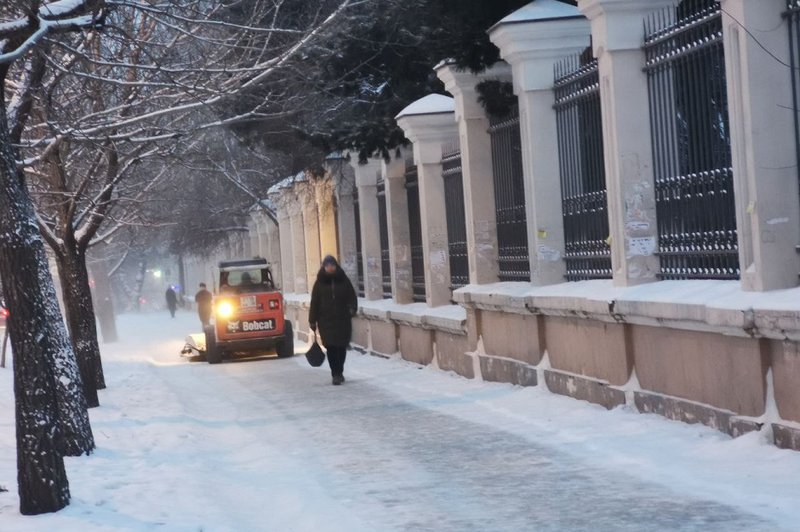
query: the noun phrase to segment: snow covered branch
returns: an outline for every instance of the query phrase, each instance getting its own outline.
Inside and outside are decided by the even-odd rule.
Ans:
[[[52,33],[79,31],[92,28],[98,29],[102,26],[104,17],[102,0],[59,0],[41,6],[35,16],[22,17],[8,22],[0,23],[0,41],[5,42],[4,46],[0,49],[0,65],[11,63],[21,58],[40,43],[47,36]],[[9,42],[13,42],[21,40],[19,44],[6,51]]]

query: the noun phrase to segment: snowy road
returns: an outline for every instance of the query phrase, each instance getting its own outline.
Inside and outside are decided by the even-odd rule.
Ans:
[[[776,450],[755,433],[734,441],[713,431],[620,410],[612,412],[542,391],[472,381],[403,362],[353,354],[348,361],[346,386],[332,387],[326,370],[309,368],[302,357],[210,365],[180,361],[181,338],[194,327],[194,317],[185,313],[175,320],[159,316],[123,316],[123,345],[104,349],[108,386],[91,418],[99,449],[93,456],[68,460],[73,505],[58,514],[24,519],[16,511],[11,384],[10,370],[0,370],[0,484],[12,491],[0,494],[0,531],[166,530],[171,531],[367,531],[746,530],[751,531],[800,530],[800,453]]]

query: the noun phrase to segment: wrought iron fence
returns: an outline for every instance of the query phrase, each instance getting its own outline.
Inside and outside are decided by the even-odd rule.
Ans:
[[[356,245],[357,274],[358,278],[357,283],[357,292],[359,297],[364,297],[365,293],[364,273],[363,254],[362,249],[360,207],[358,193],[357,189],[354,194],[354,213],[355,223]]]
[[[795,122],[795,142],[797,158],[798,176],[800,179],[800,0],[787,0],[787,4],[788,10],[785,15],[788,20],[788,24],[790,43],[790,54],[791,76],[793,95],[792,105]]]
[[[446,214],[451,280],[451,288],[454,290],[462,287],[469,283],[469,272],[465,206],[464,200],[461,155],[459,146],[455,144],[443,148],[442,160],[443,170],[442,177],[444,181]]]
[[[555,68],[555,91],[563,217],[565,236],[566,279],[571,281],[608,278],[612,277],[610,250],[608,242],[609,232],[598,65],[589,48],[583,54],[563,60]]]
[[[499,276],[501,281],[530,281],[530,270],[521,144],[519,113],[518,106],[514,106],[509,114],[501,117],[495,116],[490,117],[490,126],[489,131],[491,139],[498,244]]]
[[[417,167],[413,164],[413,159],[406,160],[405,184],[407,195],[409,221],[413,300],[417,302],[426,302],[424,259],[422,239],[422,230]]]
[[[661,277],[665,279],[738,279],[739,267],[724,53],[722,39],[721,12],[716,0],[683,0],[678,7],[653,16],[645,22],[646,71],[649,85],[651,134],[653,142],[659,254],[661,265]]]
[[[392,295],[391,270],[391,263],[389,245],[388,223],[386,199],[385,183],[382,179],[378,181],[377,191],[379,214],[379,231],[381,258],[382,288],[384,299],[390,299]]]

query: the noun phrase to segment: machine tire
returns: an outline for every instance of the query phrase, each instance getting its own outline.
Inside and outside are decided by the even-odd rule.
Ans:
[[[206,359],[209,364],[217,364],[221,362],[222,358],[222,353],[216,341],[216,334],[214,326],[209,326],[204,329],[206,342]]]
[[[292,322],[288,320],[285,320],[284,331],[284,339],[276,346],[276,351],[279,358],[289,358],[294,356],[294,339]]]

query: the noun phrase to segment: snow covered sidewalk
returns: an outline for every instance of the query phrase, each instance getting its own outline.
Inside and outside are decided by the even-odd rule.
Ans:
[[[303,357],[210,365],[183,361],[178,355],[185,334],[195,330],[195,316],[185,312],[173,321],[163,315],[121,316],[122,343],[103,347],[108,389],[100,393],[102,406],[91,413],[98,449],[93,456],[67,460],[73,503],[61,513],[31,518],[17,514],[11,370],[0,370],[0,484],[11,491],[0,495],[0,531],[166,530],[171,531],[297,531],[746,530],[751,531],[800,530],[800,453],[778,450],[756,433],[734,440],[714,431],[620,409],[613,412],[543,391],[472,381],[395,359],[388,360],[352,353],[347,362],[345,387],[331,387],[327,370],[308,368]]]

